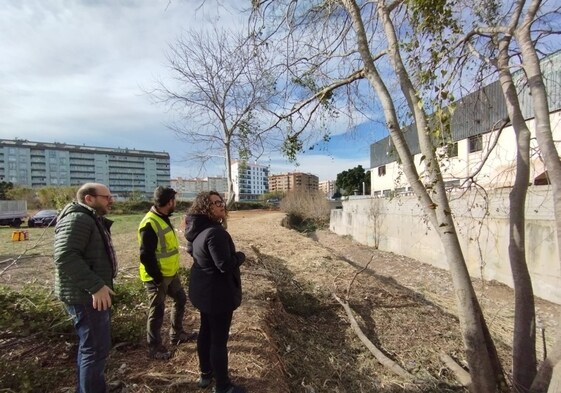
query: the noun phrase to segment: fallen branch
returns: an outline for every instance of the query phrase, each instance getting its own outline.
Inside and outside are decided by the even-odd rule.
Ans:
[[[455,361],[452,357],[445,353],[441,353],[440,358],[444,363],[454,374],[459,383],[463,386],[469,388],[471,384],[471,378],[470,374],[459,365]]]
[[[415,379],[413,375],[409,373],[395,362],[389,358],[378,349],[366,336],[359,327],[357,322],[348,303],[340,299],[337,295],[333,293],[333,297],[340,303],[345,310],[349,319],[352,328],[357,336],[375,357],[378,361],[381,364],[399,376],[409,380],[413,380]]]
[[[350,298],[350,294],[352,286],[353,283],[358,275],[367,269],[371,262],[373,261],[374,255],[372,255],[372,256],[367,264],[360,270],[356,272],[349,284],[346,293],[346,302],[348,302]]]

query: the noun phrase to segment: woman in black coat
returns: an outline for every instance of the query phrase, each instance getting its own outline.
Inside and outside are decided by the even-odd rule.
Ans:
[[[231,383],[228,372],[228,355],[227,344],[233,312],[241,303],[242,292],[239,266],[245,261],[245,255],[241,252],[237,252],[231,237],[222,225],[226,218],[227,212],[224,201],[217,192],[211,191],[198,194],[187,215],[185,236],[188,242],[188,252],[192,255],[194,262],[190,272],[189,297],[194,307],[199,310],[201,323],[197,343],[197,349],[201,374],[198,385],[203,388],[209,386],[213,377],[217,380],[213,393],[241,393],[246,392],[245,388]]]

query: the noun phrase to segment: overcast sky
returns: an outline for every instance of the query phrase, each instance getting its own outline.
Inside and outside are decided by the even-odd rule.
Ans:
[[[244,17],[238,12],[217,7],[215,2],[197,0],[3,0],[0,6],[0,138],[18,138],[42,142],[57,142],[95,146],[144,149],[170,152],[172,177],[186,177],[212,175],[223,175],[223,168],[209,167],[201,172],[199,166],[184,162],[189,153],[189,145],[179,140],[164,124],[169,124],[170,116],[163,107],[152,103],[145,92],[155,85],[156,80],[167,77],[165,54],[168,47],[184,30],[203,27],[218,18],[221,24],[233,26],[244,24]],[[317,149],[301,156],[298,168],[273,154],[263,157],[263,164],[271,166],[271,173],[277,173],[296,170],[317,174],[321,180],[334,179],[337,173],[360,164],[369,167],[368,144],[358,142],[357,136],[337,136],[328,151]],[[245,0],[221,3],[243,4]]]

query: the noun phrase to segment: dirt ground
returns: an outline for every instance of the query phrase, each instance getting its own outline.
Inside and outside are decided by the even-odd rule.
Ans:
[[[324,230],[307,236],[280,226],[283,213],[264,211],[231,212],[228,228],[239,250],[246,252],[248,259],[242,267],[243,304],[235,313],[229,341],[231,375],[233,380],[246,386],[249,392],[349,392],[465,392],[439,358],[443,352],[465,365],[451,281],[448,272],[394,254],[372,249]],[[147,360],[145,343],[117,343],[111,355],[107,372],[108,380],[121,382],[120,392],[197,392],[195,382],[198,374],[195,343],[186,343],[174,348],[174,356],[168,361]],[[505,369],[510,370],[510,345],[512,333],[512,290],[501,284],[476,281],[475,285]],[[412,380],[398,376],[379,364],[354,333],[344,310],[333,296],[345,297],[350,285],[349,303],[364,334],[385,354],[414,376]],[[3,284],[32,276],[38,282],[48,281],[52,262],[49,255],[21,261],[16,267],[0,277]],[[551,342],[557,331],[560,306],[537,299],[538,327],[544,329],[546,342]],[[44,364],[50,364],[46,359],[58,350],[56,362],[73,368],[75,347],[70,344],[60,348],[41,349],[31,341],[28,350],[15,351],[13,356],[45,356]],[[129,244],[117,250],[121,266],[120,278],[136,276],[136,243],[116,238],[118,244]],[[198,315],[191,307],[186,312],[186,328],[195,330],[198,324]],[[62,380],[59,392],[71,391],[72,382]],[[191,259],[185,254],[186,267],[191,265]],[[139,312],[145,312],[145,305],[139,305]]]

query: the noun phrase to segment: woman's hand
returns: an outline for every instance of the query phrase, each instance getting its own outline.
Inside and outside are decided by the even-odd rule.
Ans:
[[[246,257],[244,253],[239,251],[238,250],[235,254],[238,261],[238,266],[240,266],[245,261]]]

